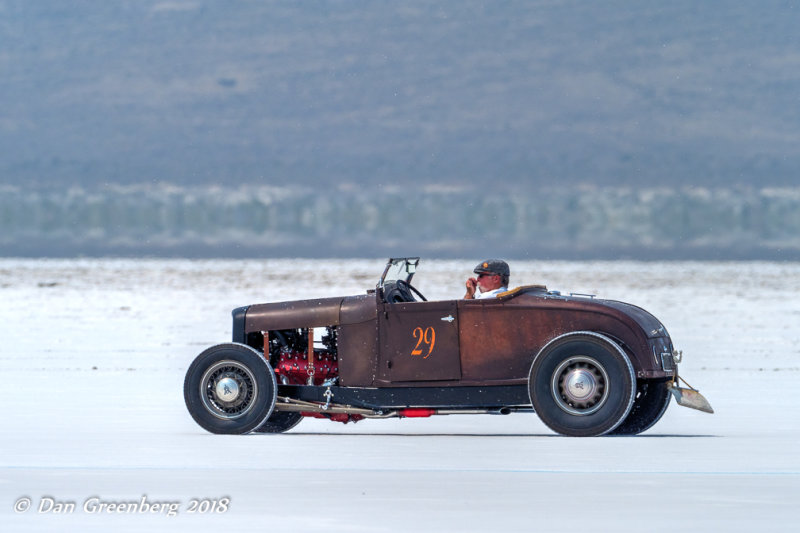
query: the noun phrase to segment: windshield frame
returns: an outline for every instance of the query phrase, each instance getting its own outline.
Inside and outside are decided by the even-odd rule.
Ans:
[[[383,288],[385,284],[401,280],[410,283],[414,275],[420,260],[420,257],[405,257],[401,258],[389,258],[385,268],[377,286],[379,288]]]

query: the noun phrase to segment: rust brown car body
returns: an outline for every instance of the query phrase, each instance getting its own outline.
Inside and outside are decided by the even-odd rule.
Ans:
[[[191,415],[207,430],[218,433],[285,432],[307,415],[345,422],[369,418],[428,416],[436,414],[535,412],[555,431],[568,435],[636,434],[654,425],[669,404],[670,388],[677,379],[676,351],[664,326],[649,312],[626,303],[578,295],[564,295],[541,286],[521,286],[493,298],[470,300],[416,301],[408,289],[418,258],[391,259],[387,269],[399,265],[411,271],[405,280],[381,280],[378,286],[362,295],[251,305],[233,311],[233,343],[216,346],[201,354],[187,374],[184,392]]]
[[[619,342],[633,358],[638,378],[672,378],[674,367],[662,368],[661,353],[673,352],[670,339],[662,325],[646,311],[628,304],[550,293],[543,287],[533,286],[512,290],[495,299],[457,300],[422,302],[390,303],[383,301],[379,291],[371,291],[367,295],[253,305],[242,310],[244,321],[239,318],[234,323],[236,343],[266,332],[296,328],[316,328],[334,326],[338,328],[340,385],[345,386],[370,387],[463,385],[525,385],[533,358],[546,343],[557,336],[574,331],[589,330],[603,333]],[[418,340],[412,334],[417,327],[432,327],[437,333],[436,353],[427,358],[410,356]],[[454,317],[452,322],[441,321],[448,316]]]

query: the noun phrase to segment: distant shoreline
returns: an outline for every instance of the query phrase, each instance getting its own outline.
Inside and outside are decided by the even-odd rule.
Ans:
[[[800,188],[653,188],[595,187],[543,189],[536,194],[481,194],[469,187],[384,188],[378,191],[344,188],[322,191],[308,188],[252,186],[230,187],[109,187],[102,189],[35,190],[0,185],[0,257],[114,257],[255,258],[277,257],[344,258],[414,255],[444,259],[495,256],[512,259],[597,260],[800,260]]]

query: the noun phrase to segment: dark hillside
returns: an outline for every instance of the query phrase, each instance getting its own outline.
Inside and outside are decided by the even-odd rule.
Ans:
[[[800,14],[794,2],[465,2],[297,2],[0,0],[0,184],[30,186],[168,183],[183,185],[236,184],[307,184],[430,182],[519,187],[588,183],[609,186],[660,186],[795,185],[800,167],[800,81]]]

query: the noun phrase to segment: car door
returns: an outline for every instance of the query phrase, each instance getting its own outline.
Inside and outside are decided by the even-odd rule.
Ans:
[[[380,352],[377,379],[383,382],[455,381],[461,378],[457,308],[457,301],[437,301],[385,304],[379,318]]]

